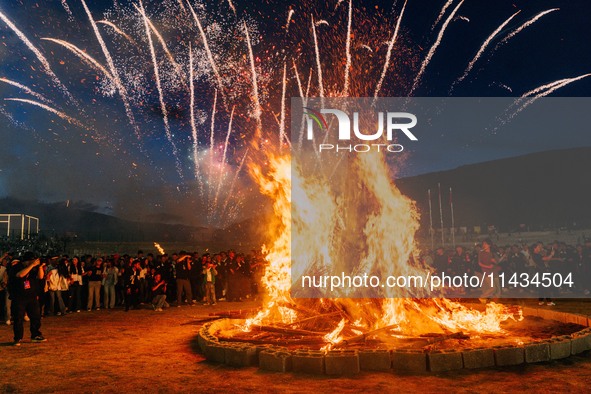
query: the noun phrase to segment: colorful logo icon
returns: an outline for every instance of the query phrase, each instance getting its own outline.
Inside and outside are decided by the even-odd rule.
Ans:
[[[304,114],[315,121],[321,129],[328,131],[328,125],[326,121],[321,113],[315,110],[308,107],[303,107],[304,111],[305,109]]]

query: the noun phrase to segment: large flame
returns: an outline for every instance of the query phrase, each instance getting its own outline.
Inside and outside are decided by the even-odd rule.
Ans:
[[[478,311],[444,298],[428,298],[427,291],[411,294],[400,291],[396,296],[379,299],[361,299],[347,298],[346,290],[335,299],[293,299],[290,293],[293,275],[297,278],[309,269],[318,271],[337,263],[338,250],[335,245],[344,221],[363,221],[363,236],[358,235],[357,241],[363,243],[363,253],[356,270],[378,272],[382,275],[412,275],[426,272],[426,268],[417,263],[413,256],[418,250],[413,237],[418,228],[418,216],[413,202],[402,194],[392,181],[388,167],[382,156],[370,154],[355,156],[351,167],[354,171],[348,175],[363,191],[348,201],[338,196],[334,183],[313,172],[305,172],[301,163],[292,163],[288,155],[267,154],[264,164],[252,163],[249,170],[263,193],[273,199],[273,208],[279,220],[270,230],[276,237],[267,251],[267,265],[263,279],[265,294],[262,311],[247,321],[242,330],[248,331],[254,326],[288,326],[297,328],[323,314],[335,316],[334,324],[323,337],[327,349],[342,342],[348,336],[393,330],[395,334],[416,335],[431,333],[465,333],[486,334],[502,332],[501,322],[514,317],[515,311],[503,305],[492,303],[488,304],[485,311]],[[367,208],[354,212],[355,218],[350,218],[352,201],[361,196]],[[327,322],[316,322],[317,326]]]

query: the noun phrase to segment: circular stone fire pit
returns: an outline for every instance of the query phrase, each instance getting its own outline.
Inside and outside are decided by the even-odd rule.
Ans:
[[[207,360],[236,367],[255,366],[267,371],[336,375],[353,374],[363,371],[395,371],[411,373],[432,372],[516,365],[562,359],[591,349],[591,330],[589,317],[546,309],[522,307],[524,321],[504,327],[509,335],[495,338],[469,338],[451,335],[438,339],[426,337],[405,346],[359,343],[341,350],[322,351],[309,349],[303,344],[288,347],[250,342],[223,340],[218,333],[232,326],[244,324],[244,319],[221,319],[205,324],[200,330],[198,336],[199,346]]]

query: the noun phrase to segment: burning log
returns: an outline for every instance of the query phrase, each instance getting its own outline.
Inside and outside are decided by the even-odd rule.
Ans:
[[[340,311],[335,311],[337,312],[334,312],[323,314],[318,315],[306,318],[299,320],[287,325],[289,327],[294,326],[305,323],[308,323],[317,319],[322,319],[335,316],[341,316],[344,314]]]
[[[383,331],[390,330],[394,328],[398,327],[398,325],[390,325],[370,331],[366,333],[362,334],[346,339],[345,339],[338,343],[335,347],[336,348],[364,341],[370,336]],[[401,331],[395,331],[395,335],[402,335]]]
[[[241,317],[251,315],[257,312],[259,308],[256,308],[252,309],[243,309],[227,311],[219,312],[215,312],[209,313],[209,316],[226,317],[230,318],[237,317]]]
[[[257,325],[253,326],[254,331],[255,330],[282,334],[289,335],[314,336],[321,337],[327,333],[316,332],[305,330],[285,328],[281,327],[271,326],[266,326]]]

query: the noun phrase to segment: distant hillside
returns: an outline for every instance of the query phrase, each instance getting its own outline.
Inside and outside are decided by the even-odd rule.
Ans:
[[[438,183],[441,183],[444,227],[451,227],[451,219],[449,189],[453,188],[453,202],[455,217],[455,226],[483,226],[494,225],[502,231],[513,231],[523,224],[531,229],[545,229],[562,227],[573,228],[591,227],[591,147],[551,151],[463,166],[452,170],[401,179],[397,183],[402,192],[416,201],[422,216],[421,228],[427,231],[429,224],[428,189],[431,189],[431,198],[434,228],[440,228],[438,196]]]
[[[449,188],[453,188],[453,199],[456,227],[468,227],[493,225],[501,231],[515,231],[522,224],[532,230],[552,229],[561,227],[591,228],[591,148],[572,149],[552,151],[464,166],[451,170],[401,179],[396,182],[401,191],[415,201],[421,214],[421,230],[424,234],[429,229],[429,212],[427,192],[430,188],[434,228],[440,227],[437,183],[441,183],[444,227],[451,227]],[[50,204],[9,198],[0,199],[0,213],[23,213],[39,217],[43,232],[49,235],[69,234],[83,240],[112,242],[165,241],[187,242],[196,241],[214,241],[221,244],[249,246],[269,242],[269,233],[275,228],[272,211],[259,212],[256,217],[234,224],[225,229],[211,229],[172,224],[134,222],[86,210],[84,204],[77,206],[83,209],[68,207],[63,203]],[[7,227],[0,225],[0,232]]]
[[[65,203],[55,203],[51,204],[34,201],[21,200],[13,198],[0,199],[0,213],[22,213],[40,218],[41,231],[47,235],[57,235],[61,236],[65,234],[80,240],[130,242],[158,240],[162,241],[171,240],[181,242],[210,239],[212,235],[210,229],[174,224],[150,223],[143,223],[126,220],[103,214],[85,210],[66,207]],[[6,226],[2,225],[1,229],[6,230]]]

